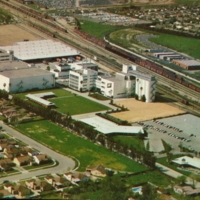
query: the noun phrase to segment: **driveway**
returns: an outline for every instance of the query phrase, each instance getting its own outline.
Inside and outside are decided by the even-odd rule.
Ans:
[[[5,179],[7,180],[8,179],[11,181],[17,181],[20,179],[26,179],[30,177],[31,178],[39,175],[51,173],[64,173],[74,168],[75,166],[75,161],[70,158],[66,156],[62,155],[51,149],[45,146],[26,136],[17,131],[6,125],[1,121],[0,122],[0,126],[11,136],[22,141],[31,147],[36,149],[42,153],[46,154],[51,157],[55,160],[57,160],[59,164],[56,166],[52,168],[48,168],[30,172],[28,172],[21,174],[14,175],[7,177],[0,178],[0,183],[2,183]]]
[[[156,163],[156,167],[163,173],[174,178],[176,178],[180,176],[184,176],[184,175],[178,172],[163,165],[158,163]],[[189,177],[187,177],[186,182],[187,184],[192,185],[193,185],[193,180]],[[194,184],[195,182],[195,187],[198,188],[200,188],[200,182],[195,181]]]

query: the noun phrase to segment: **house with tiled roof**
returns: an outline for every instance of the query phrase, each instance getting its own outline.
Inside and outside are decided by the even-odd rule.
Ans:
[[[41,164],[50,162],[50,160],[47,156],[46,154],[39,154],[34,156],[33,157],[34,161],[38,164]]]
[[[14,164],[11,159],[7,158],[3,159],[0,159],[0,170],[3,171],[7,171],[12,169],[12,167]]]
[[[68,172],[70,173],[65,173],[63,176],[68,180],[74,184],[77,184],[83,181],[88,181],[89,179],[89,177],[84,173],[74,173]]]
[[[14,198],[15,198],[15,196],[11,194],[8,190],[2,189],[1,188],[0,193],[4,196],[1,198],[6,199],[11,198],[9,199]]]
[[[10,144],[6,143],[0,143],[0,152],[3,152],[5,148]]]
[[[10,145],[10,144],[4,149],[4,153],[7,155],[9,155],[10,154],[14,156],[12,157],[20,156],[20,150],[21,152],[20,148],[18,148],[14,145]]]
[[[26,186],[30,189],[35,192],[39,192],[52,190],[54,189],[52,185],[47,182],[43,180],[39,180],[39,179],[37,180],[29,180],[25,182]]]
[[[17,166],[21,166],[28,165],[32,162],[32,158],[31,157],[27,155],[28,156],[19,156],[15,157],[13,161],[16,165]]]
[[[98,176],[106,176],[106,170],[104,166],[103,165],[99,165],[94,167],[88,166],[86,169],[86,171],[90,173],[91,175]]]
[[[200,188],[193,189],[191,186],[181,186],[175,185],[174,187],[174,191],[179,194],[190,196],[196,196],[200,195]]]

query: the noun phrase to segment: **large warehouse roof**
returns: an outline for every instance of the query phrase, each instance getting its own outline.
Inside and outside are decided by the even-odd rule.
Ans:
[[[200,66],[200,62],[199,62],[195,60],[175,60],[175,61],[188,66]]]
[[[83,119],[81,121],[94,127],[95,127],[95,129],[104,134],[118,133],[125,134],[136,134],[140,132],[140,133],[144,133],[142,126],[121,126],[116,124],[112,122],[97,116],[95,116],[95,117]]]
[[[60,42],[55,42],[51,40],[37,40],[39,41],[18,42],[11,46],[0,46],[1,49],[9,50],[13,50],[14,52],[15,57],[19,59],[20,60],[31,60],[40,59],[51,58],[62,57],[79,55],[80,53],[75,49]]]
[[[51,74],[50,72],[34,67],[30,68],[23,69],[23,68],[20,69],[6,70],[2,72],[0,72],[0,75],[10,78],[14,78],[27,77],[32,77],[41,75],[50,74]]]
[[[22,61],[1,61],[0,64],[0,71],[11,70],[15,69],[28,68],[28,64]]]

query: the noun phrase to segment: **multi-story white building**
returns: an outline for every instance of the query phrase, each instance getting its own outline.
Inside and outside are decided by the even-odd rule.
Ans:
[[[96,81],[96,88],[98,88],[104,96],[111,97],[111,98],[130,97],[131,93],[133,93],[135,85],[134,77],[131,76],[131,77],[126,74],[120,73],[116,73],[116,75],[114,76],[108,75],[98,76],[98,78]]]
[[[95,82],[97,78],[98,74],[98,72],[94,70],[90,69],[84,69],[80,70],[70,70],[69,75],[69,87],[75,90],[81,91],[82,92],[91,90],[94,86],[95,88]]]
[[[0,65],[0,89],[5,90],[12,93],[15,92],[20,92],[29,90],[34,89],[42,89],[51,88],[55,87],[55,75],[45,70],[40,69],[35,67],[29,67],[27,63],[21,62],[16,62],[16,61],[11,63],[9,62],[2,62]]]
[[[98,75],[97,71],[91,69],[75,70],[69,70],[69,87],[76,90],[81,91],[88,91],[94,87],[98,89],[103,95],[111,98],[130,97],[133,95],[137,95],[139,100],[144,100],[147,102],[151,102],[155,100],[156,81],[155,77],[150,75],[141,73],[138,71],[136,66],[128,65],[123,65],[122,72],[114,74],[116,75],[104,74]]]
[[[85,68],[86,69],[92,69],[96,71],[98,71],[98,65],[94,64],[96,63],[84,61],[80,61],[78,62],[69,63],[67,62],[63,62],[55,65],[55,68],[50,70],[50,72],[54,73],[56,78],[65,79],[69,79],[69,71],[72,70],[81,70]]]
[[[156,81],[155,77],[148,74],[145,74],[138,71],[136,66],[128,65],[123,65],[123,67],[122,72],[126,74],[131,77],[134,77],[135,82],[134,93],[134,94],[138,95],[138,99],[141,100],[144,96],[146,102],[152,102],[155,100],[156,84],[157,81]]]
[[[0,49],[0,61],[13,61],[14,59],[14,52],[11,50],[6,50]]]

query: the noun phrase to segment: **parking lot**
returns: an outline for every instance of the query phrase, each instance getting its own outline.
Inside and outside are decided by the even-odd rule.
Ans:
[[[190,114],[183,114],[185,115],[181,115],[173,117],[164,118],[159,120],[153,121],[154,120],[148,121],[144,122],[146,123],[140,124],[142,125],[148,129],[149,136],[148,134],[148,136],[150,144],[150,150],[155,152],[159,152],[163,150],[163,147],[161,139],[162,139],[171,145],[173,149],[173,153],[179,153],[180,151],[179,147],[178,147],[181,142],[183,146],[195,151],[200,152],[200,145],[199,147],[200,139],[200,132],[199,130],[200,118]]]

